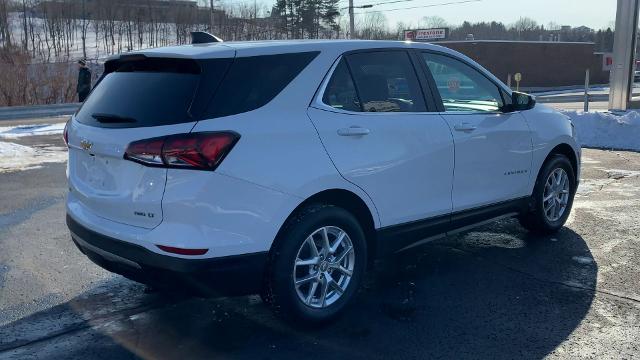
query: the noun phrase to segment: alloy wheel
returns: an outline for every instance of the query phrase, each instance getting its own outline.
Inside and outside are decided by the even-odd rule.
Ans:
[[[564,214],[567,208],[570,194],[570,184],[569,177],[563,168],[557,168],[547,177],[543,194],[543,208],[545,216],[549,221],[554,222],[559,220]]]
[[[326,226],[313,231],[304,241],[298,251],[293,269],[294,284],[298,297],[304,304],[313,308],[326,308],[340,299],[346,290],[352,278],[355,264],[355,254],[352,241],[345,231],[335,226]]]

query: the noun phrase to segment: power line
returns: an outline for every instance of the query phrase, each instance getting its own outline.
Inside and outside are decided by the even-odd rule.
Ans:
[[[387,1],[376,3],[371,4],[372,6],[388,4],[397,3],[405,2],[416,1],[414,0],[395,0],[391,1]]]
[[[479,2],[483,0],[465,0],[463,1],[458,1],[442,3],[424,5],[408,7],[397,8],[377,10],[375,11],[370,11],[359,13],[360,14],[374,12],[396,11],[408,9],[425,8],[452,5],[468,3]],[[372,6],[388,4],[404,2],[416,1],[414,0],[392,0],[394,1],[389,1],[371,4]]]
[[[348,6],[340,8],[341,10],[353,8],[370,8],[374,6],[373,4],[366,4],[364,5],[358,5]],[[412,0],[400,0],[403,1],[414,1]]]
[[[385,9],[370,11],[355,13],[356,14],[363,14],[377,12],[387,12],[403,10],[434,7],[461,4],[479,2],[483,0],[465,0],[463,1],[459,1],[442,3],[425,5],[399,8]],[[385,2],[370,4],[371,6],[364,5],[360,6],[353,6],[356,7],[360,7],[364,6],[368,7],[387,4],[403,2],[416,1],[414,0],[394,0]]]

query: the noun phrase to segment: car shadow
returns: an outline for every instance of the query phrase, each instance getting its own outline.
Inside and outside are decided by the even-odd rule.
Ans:
[[[180,298],[169,300],[157,300],[158,295],[139,295],[154,297],[160,304],[110,321],[108,326],[93,326],[67,333],[56,344],[60,352],[46,352],[48,358],[67,358],[77,356],[101,358],[129,357],[150,359],[191,358],[303,359],[350,358],[382,359],[439,358],[516,358],[539,359],[554,351],[579,325],[589,310],[593,300],[598,268],[584,239],[567,227],[554,236],[535,237],[522,230],[514,220],[507,220],[416,248],[376,264],[357,300],[340,319],[322,328],[316,329],[288,325],[278,320],[256,296],[218,299]]]

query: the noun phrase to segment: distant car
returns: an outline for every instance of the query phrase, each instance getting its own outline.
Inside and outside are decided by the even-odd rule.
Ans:
[[[634,82],[640,82],[640,71],[636,70],[635,72],[634,70]]]
[[[258,293],[283,316],[312,324],[332,319],[353,300],[373,257],[411,248],[443,236],[503,217],[517,217],[523,226],[536,233],[550,234],[561,228],[569,216],[580,173],[580,151],[571,121],[564,115],[536,103],[532,96],[512,91],[481,66],[457,52],[436,45],[385,41],[277,41],[204,44],[153,49],[114,57],[106,62],[103,77],[64,131],[69,148],[67,221],[74,242],[91,260],[110,271],[159,288],[188,288],[204,295]]]

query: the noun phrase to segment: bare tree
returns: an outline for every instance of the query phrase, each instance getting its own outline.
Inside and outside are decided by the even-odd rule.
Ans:
[[[86,38],[89,25],[89,22],[87,18],[86,0],[81,0],[81,10],[82,14],[81,29],[82,48],[83,54],[83,58],[87,59],[86,42]]]
[[[209,6],[209,10],[210,14],[209,15],[209,27],[210,31],[213,31],[214,21],[214,0],[210,0]]]
[[[445,19],[439,16],[433,15],[435,16],[426,16],[422,18],[418,24],[419,29],[420,28],[443,28],[448,26],[448,25]]]
[[[358,37],[364,39],[386,39],[390,37],[387,21],[386,17],[380,12],[367,12],[361,22],[356,24],[356,32],[360,34]]]
[[[9,0],[0,0],[0,46],[4,46],[9,47],[11,46],[11,25],[9,21]]]
[[[557,31],[561,29],[561,25],[560,25],[557,23],[552,21],[547,24],[546,29],[552,31]]]
[[[537,22],[531,18],[525,17],[520,17],[511,27],[516,31],[518,40],[524,40],[529,38],[530,34],[539,28]]]
[[[26,0],[22,0],[22,7],[23,27],[23,44],[25,51],[28,51],[28,37],[27,16],[27,9]]]

